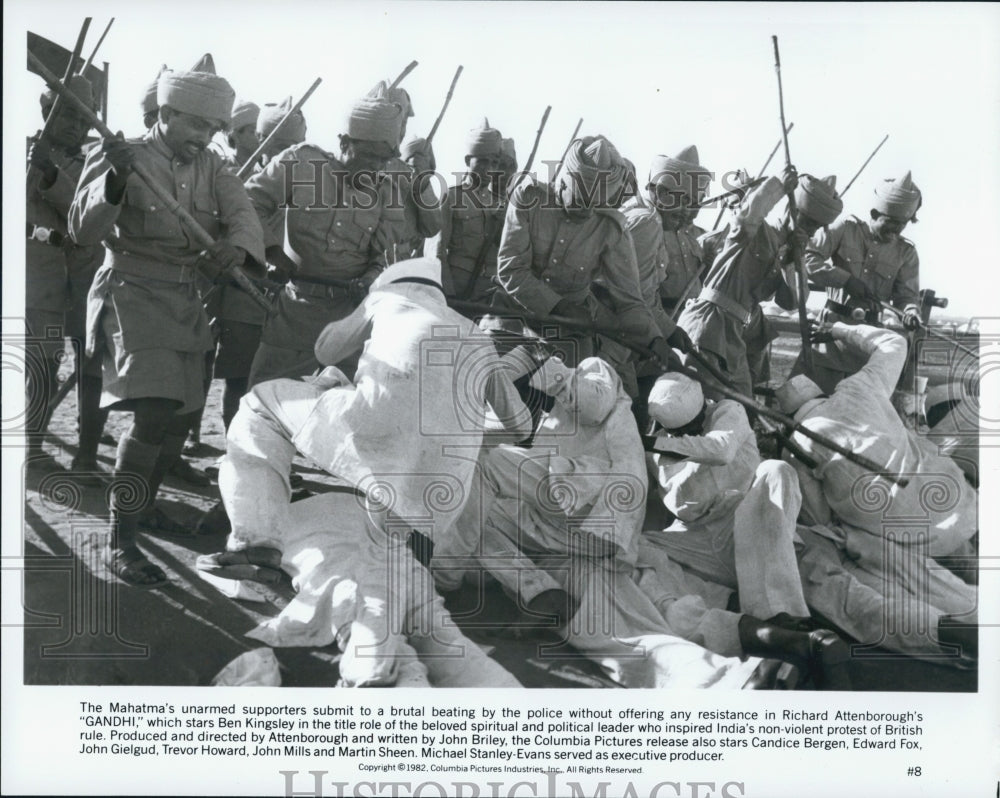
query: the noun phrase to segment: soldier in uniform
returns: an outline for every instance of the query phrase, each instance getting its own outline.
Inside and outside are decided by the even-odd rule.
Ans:
[[[496,175],[502,153],[502,137],[500,131],[490,126],[485,118],[480,126],[469,131],[466,141],[465,162],[468,170],[459,183],[449,189],[442,203],[442,226],[436,254],[442,265],[443,286],[447,296],[475,302],[487,302],[493,293],[500,234],[503,224],[501,201],[491,186],[491,175]]]
[[[204,359],[213,342],[196,282],[199,267],[223,272],[252,260],[264,263],[263,237],[260,223],[241,183],[208,147],[211,137],[228,124],[235,96],[228,82],[217,75],[210,55],[205,55],[191,71],[164,73],[158,87],[159,120],[141,140],[108,139],[88,157],[70,213],[70,233],[79,245],[95,245],[107,238],[111,256],[95,277],[88,299],[88,350],[104,352],[104,386],[102,405],[133,412],[133,425],[120,438],[115,466],[116,486],[110,497],[110,527],[105,560],[110,570],[130,586],[153,587],[166,582],[165,572],[147,559],[135,543],[140,526],[169,533],[190,534],[189,530],[166,517],[153,503],[163,475],[180,453],[194,413],[204,404]],[[177,217],[133,171],[133,163],[141,163],[213,237],[224,236],[204,253]]]
[[[207,397],[213,377],[225,380],[223,399],[223,420],[226,427],[237,409],[240,397],[245,393],[250,366],[260,339],[260,333],[267,312],[234,282],[215,286],[207,279],[202,285],[206,313],[210,321],[216,345],[206,357],[205,393]],[[261,109],[255,103],[239,99],[234,103],[227,140],[233,152],[222,155],[223,163],[237,171],[256,150],[258,145],[257,124]],[[178,458],[170,473],[194,485],[205,486],[212,484],[208,477],[192,467],[184,458]],[[204,406],[197,412],[184,453],[191,455],[201,454],[201,425]]]
[[[673,271],[674,264],[666,244],[668,235],[676,242],[679,230],[688,222],[689,206],[699,203],[709,173],[697,166],[697,150],[690,146],[682,153],[688,160],[657,155],[651,164],[648,181],[643,191],[635,194],[621,209],[635,249],[640,288],[644,302],[656,320],[661,333],[676,348],[686,351],[690,344],[687,334],[670,317],[661,299],[661,293],[667,281],[680,282],[686,270],[678,277]],[[662,368],[646,360],[636,364],[638,395],[636,411],[640,427],[646,428],[645,398]],[[687,262],[681,260],[680,265],[687,268]]]
[[[853,324],[859,321],[852,316],[857,308],[863,313],[866,323],[878,322],[881,312],[880,302],[885,301],[902,310],[904,328],[916,331],[920,322],[919,295],[919,259],[914,245],[900,234],[909,222],[913,221],[922,201],[921,193],[908,171],[903,177],[883,181],[875,190],[875,200],[866,221],[852,215],[815,234],[805,256],[805,263],[813,282],[827,289],[827,300],[824,313],[825,320]],[[813,371],[809,376],[830,394],[840,380],[860,369],[864,361],[837,342],[813,347]],[[803,373],[801,357],[793,369],[793,374]],[[912,382],[911,375],[904,372],[902,383]]]
[[[698,208],[692,207],[703,200],[711,175],[700,163],[698,149],[692,144],[673,157],[659,156],[653,166],[657,172],[662,173],[660,183],[668,194],[664,198],[676,197],[674,203],[677,207],[660,212],[662,224],[666,272],[664,279],[659,288],[660,298],[668,313],[673,313],[685,288],[690,284],[689,296],[697,296],[701,286],[698,278],[705,260],[702,246],[699,241],[700,229],[691,224],[698,213]],[[671,179],[675,174],[686,183],[693,194],[676,192],[683,191],[682,185],[671,185]]]
[[[306,138],[307,125],[303,114],[300,110],[291,116],[265,151],[261,154],[261,165],[265,166],[280,153],[291,147],[304,142]],[[292,97],[288,96],[280,103],[267,103],[260,111],[256,124],[256,147],[264,142],[293,107]]]
[[[288,148],[281,160],[274,160],[247,181],[247,193],[264,224],[268,261],[278,278],[288,281],[267,318],[251,369],[248,388],[268,379],[304,376],[320,366],[314,355],[315,341],[328,322],[348,316],[365,297],[368,287],[385,267],[385,254],[392,242],[384,217],[383,197],[376,175],[398,151],[399,131],[406,110],[396,103],[366,96],[353,105],[347,123],[347,134],[342,136],[340,157],[307,143]],[[324,278],[341,281],[341,285],[322,284]]]
[[[440,205],[431,187],[431,171],[417,171],[395,155],[389,160],[384,169],[382,190],[386,193],[385,215],[391,243],[389,259],[394,261],[422,256],[425,240],[440,233],[442,223]],[[369,92],[368,97],[381,99],[400,105],[405,110],[396,149],[405,139],[408,118],[415,115],[408,92],[399,88],[391,88],[385,81],[381,81]]]
[[[792,167],[785,170],[782,181],[772,177],[749,193],[736,210],[719,252],[706,276],[704,286],[695,301],[687,305],[678,321],[701,353],[712,359],[742,393],[749,395],[753,390],[743,332],[751,320],[753,306],[773,296],[780,306],[790,309],[795,307],[795,275],[788,226],[772,226],[764,220],[784,194],[791,194],[797,184],[797,175]],[[800,245],[804,248],[805,238],[821,225],[800,212],[795,223]]]
[[[226,163],[237,170],[244,165],[257,148],[259,144],[256,130],[261,108],[257,104],[245,99],[238,99],[234,104],[230,126],[227,136],[227,143],[232,151],[230,155],[223,158]]]
[[[49,421],[48,405],[57,387],[58,357],[63,352],[65,334],[71,335],[77,346],[76,353],[79,448],[71,466],[75,472],[97,474],[96,452],[107,413],[100,410],[101,381],[99,364],[84,363],[86,293],[105,252],[99,241],[92,246],[77,246],[67,235],[67,216],[85,159],[82,147],[91,124],[75,109],[62,102],[46,133],[31,140],[28,156],[30,166],[27,185],[26,320],[29,333],[35,340],[28,353],[41,359],[36,368],[26,369],[28,466],[52,467],[55,463],[42,452],[42,440]],[[72,76],[67,87],[88,106],[94,106],[91,84],[81,76]],[[41,96],[42,116],[48,120],[55,98],[53,91],[47,89]]]
[[[498,255],[498,280],[504,292],[495,303],[500,311],[515,314],[521,308],[536,316],[556,315],[570,319],[585,327],[592,324],[616,329],[651,348],[662,360],[677,359],[642,299],[634,249],[621,213],[610,207],[610,200],[617,198],[626,175],[625,163],[613,144],[602,136],[575,139],[551,185],[541,185],[527,179],[519,182],[511,194]],[[585,358],[598,354],[595,335],[575,327],[554,330],[565,345],[565,363],[572,368]]]

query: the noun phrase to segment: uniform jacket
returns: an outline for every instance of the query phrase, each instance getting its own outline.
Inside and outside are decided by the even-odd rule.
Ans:
[[[507,211],[498,257],[498,279],[507,295],[534,315],[547,316],[561,299],[593,306],[593,290],[599,286],[603,297],[600,302],[608,312],[607,319],[617,321],[620,330],[645,343],[660,335],[659,327],[642,298],[634,249],[621,214],[613,210],[599,210],[584,220],[573,220],[557,205],[555,192],[551,187],[524,180],[514,190]]]
[[[77,244],[93,247],[106,239],[110,254],[108,261],[97,273],[88,301],[88,350],[93,351],[105,297],[111,295],[127,352],[156,347],[195,352],[210,349],[213,341],[195,288],[196,262],[203,248],[178,218],[135,173],[129,175],[121,204],[111,204],[106,197],[106,179],[111,166],[97,147],[88,156],[69,217],[70,232]],[[213,238],[223,238],[247,251],[260,265],[265,261],[261,226],[241,182],[226,168],[217,154],[206,149],[188,164],[174,157],[161,136],[157,125],[142,138],[131,141],[137,162],[143,164]]]

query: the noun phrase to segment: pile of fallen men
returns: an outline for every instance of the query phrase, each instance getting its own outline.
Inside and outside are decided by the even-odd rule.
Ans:
[[[492,578],[518,603],[526,622],[558,635],[622,686],[849,689],[850,647],[812,614],[859,642],[968,669],[976,662],[976,584],[960,563],[977,549],[975,469],[905,423],[895,407],[914,385],[912,342],[921,329],[916,249],[899,234],[915,216],[922,197],[910,174],[879,184],[866,217],[843,217],[835,179],[796,173],[739,183],[729,193],[729,224],[708,234],[693,225],[711,179],[694,146],[652,159],[647,182],[603,135],[575,138],[549,184],[518,171],[514,144],[485,120],[467,135],[466,173],[439,201],[430,186],[436,163],[430,141],[405,135],[413,109],[407,91],[383,81],[352,105],[335,151],[307,142],[305,117],[287,101],[263,106],[240,100],[207,55],[189,71],[163,69],[141,102],[147,132],[139,138],[106,137],[85,151],[92,91],[80,76],[59,87],[63,102],[28,149],[27,317],[31,333],[57,326],[86,345],[77,376],[80,441],[72,471],[91,478],[108,409],[132,413],[110,477],[106,566],[111,577],[137,589],[162,587],[170,577],[138,547],[141,533],[192,535],[155,504],[163,475],[181,468],[184,443],[198,427],[211,379],[223,379],[227,452],[216,467],[221,500],[196,531],[229,530],[224,551],[199,558],[198,568],[213,577],[275,584],[291,576],[297,596],[282,612],[250,634],[272,646],[339,645],[342,685],[518,686],[516,679],[462,634],[449,617],[441,595]],[[796,308],[801,263],[828,298],[789,380],[773,393],[785,421],[783,459],[762,459],[754,432],[763,411],[748,397],[767,368],[768,325],[761,302]],[[42,444],[62,341],[55,338],[28,379],[29,469],[51,466]],[[297,456],[322,468],[344,488],[292,502]],[[958,386],[926,413],[943,430],[975,400]],[[209,247],[163,198],[164,190],[212,240]],[[881,324],[882,303],[895,307],[907,337]],[[785,196],[796,211],[778,225],[766,218]],[[919,518],[919,534],[891,527],[891,516]],[[56,92],[42,94],[42,117],[52,115]]]

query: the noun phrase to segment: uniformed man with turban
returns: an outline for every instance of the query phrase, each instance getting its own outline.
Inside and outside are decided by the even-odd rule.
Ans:
[[[257,135],[257,124],[261,109],[257,104],[245,99],[237,99],[233,107],[232,116],[227,137],[227,141],[232,151],[231,155],[225,158],[226,163],[236,169],[241,168],[256,150],[259,143]]]
[[[660,299],[668,313],[672,312],[685,288],[700,273],[704,257],[697,230],[691,223],[698,213],[697,205],[703,200],[712,175],[701,163],[697,146],[689,145],[674,156],[657,155],[650,166],[647,200],[655,198],[663,241],[665,274],[659,286]],[[693,290],[695,296],[700,288],[700,282],[696,281]]]
[[[42,115],[48,122],[47,130],[31,139],[28,154],[26,276],[25,312],[28,331],[34,340],[28,350],[29,358],[37,357],[40,361],[26,371],[28,466],[50,468],[54,462],[42,451],[42,440],[49,421],[48,403],[58,387],[56,377],[66,334],[76,341],[77,394],[80,443],[72,468],[81,475],[88,473],[92,482],[97,474],[96,452],[106,416],[99,410],[101,382],[99,365],[84,369],[83,357],[86,334],[86,296],[94,275],[104,256],[104,246],[78,246],[68,237],[67,216],[85,160],[84,143],[91,124],[79,112],[61,100],[55,118],[49,120],[56,96],[48,89],[40,97]],[[77,75],[69,79],[68,88],[89,107],[95,105],[91,85],[84,77]]]
[[[621,209],[634,245],[643,300],[656,319],[661,332],[675,348],[686,350],[690,345],[687,334],[673,322],[662,301],[662,292],[667,285],[679,285],[675,293],[679,295],[692,273],[696,275],[700,260],[672,258],[666,239],[677,242],[688,222],[691,206],[698,205],[711,176],[698,162],[697,149],[691,145],[675,158],[659,155],[653,159],[645,187],[627,202]],[[637,364],[639,407],[644,405],[643,399],[662,370],[648,362]],[[692,242],[697,248],[697,238],[685,232],[683,240]],[[639,411],[640,426],[645,423],[644,411]]]
[[[246,378],[260,339],[260,332],[267,312],[233,281],[213,288],[210,280],[203,280],[202,289],[205,300],[205,308],[217,344],[206,358],[205,392],[207,397],[214,376],[226,380],[223,396],[223,419],[226,427],[246,389]],[[257,149],[258,141],[256,129],[260,108],[252,102],[238,98],[234,103],[227,135],[230,152],[218,149],[224,163],[236,172]],[[211,484],[209,476],[195,468],[182,456],[171,468],[171,475],[196,486],[205,487]],[[203,407],[196,414],[183,454],[193,456],[203,454],[201,439]]]
[[[262,166],[266,164],[280,153],[291,147],[304,142],[306,138],[307,124],[303,113],[300,109],[288,119],[266,150],[262,154],[261,158]],[[280,103],[267,103],[261,110],[256,123],[256,131],[257,145],[262,144],[289,112],[293,106],[292,96],[288,96]]]
[[[398,148],[405,139],[408,119],[415,115],[409,94],[404,89],[391,87],[384,81],[380,81],[367,95],[372,98],[377,98],[400,105],[405,111],[397,143],[397,153],[386,165],[384,171],[383,190],[386,194],[385,215],[391,239],[390,257],[393,261],[422,256],[426,239],[437,235],[441,229],[441,209],[431,186],[431,176],[434,170],[416,170],[398,157]],[[425,153],[433,162],[433,152]],[[424,139],[424,150],[430,148]]]
[[[922,195],[909,172],[899,178],[884,180],[878,184],[868,219],[850,216],[816,233],[805,255],[805,263],[812,281],[828,290],[824,315],[827,320],[857,324],[856,311],[869,323],[877,322],[881,315],[880,302],[884,301],[903,311],[903,324],[907,330],[916,330],[920,323],[919,292],[919,259],[914,245],[900,235],[909,222],[914,220],[922,201]],[[828,393],[847,375],[855,373],[864,362],[835,342],[814,347],[812,379]],[[800,359],[793,373],[801,372],[804,365]],[[903,387],[908,380],[904,372]]]
[[[525,179],[512,192],[498,254],[498,279],[504,295],[497,297],[498,313],[515,314],[520,308],[537,317],[562,316],[583,326],[592,325],[617,329],[640,344],[651,347],[662,360],[676,358],[641,295],[635,253],[622,214],[609,205],[617,198],[626,176],[625,162],[612,143],[602,136],[587,136],[573,142],[551,185],[543,185]],[[595,336],[584,329],[566,327],[555,332],[566,344],[564,361],[573,368],[583,359],[598,354]]]
[[[227,81],[217,75],[210,55],[205,55],[191,71],[168,72],[160,77],[157,94],[158,121],[141,140],[108,139],[89,155],[70,214],[70,233],[80,245],[96,245],[107,238],[110,258],[96,275],[88,300],[88,350],[104,352],[104,405],[133,412],[133,424],[120,438],[115,466],[116,486],[110,497],[110,531],[105,562],[125,583],[145,588],[165,583],[165,572],[149,561],[135,544],[140,526],[174,534],[190,534],[189,529],[169,519],[153,502],[163,475],[180,454],[193,414],[204,404],[204,362],[213,342],[196,280],[199,269],[222,274],[229,269],[264,261],[263,231],[242,184],[207,145],[230,121],[235,94]],[[180,220],[133,171],[134,163],[142,164],[217,242],[204,253]]]
[[[836,190],[836,176],[817,178],[810,175],[802,175],[795,193],[795,197],[800,219],[809,219],[822,225],[821,229],[835,220],[842,210],[842,202]],[[751,319],[744,330],[744,340],[747,350],[747,357],[753,385],[765,383],[770,379],[769,344],[780,335],[763,312],[759,304],[753,306]]]
[[[783,195],[791,195],[799,182],[793,166],[785,170],[782,180],[772,177],[745,195],[734,212],[730,226],[723,232],[719,251],[705,278],[704,285],[698,297],[686,307],[678,320],[700,352],[714,360],[717,367],[727,374],[738,390],[747,395],[752,394],[752,381],[745,339],[746,328],[754,319],[754,306],[773,297],[781,307],[792,310],[796,305],[795,247],[803,249],[808,238],[825,220],[815,219],[799,209],[795,224],[796,236],[791,236],[787,224],[772,224],[764,220]]]
[[[291,147],[246,181],[247,190],[257,212],[263,220],[268,261],[278,278],[288,281],[267,318],[250,373],[249,388],[264,380],[309,375],[319,366],[314,354],[315,339],[329,322],[349,316],[365,296],[368,287],[385,267],[385,253],[392,250],[392,230],[385,213],[385,195],[379,183],[379,174],[398,151],[399,132],[406,110],[397,103],[365,96],[350,109],[339,155],[305,142]],[[353,287],[324,284],[330,278]]]
[[[491,188],[491,178],[496,175],[502,152],[502,137],[500,131],[490,126],[485,117],[481,124],[469,131],[466,139],[465,160],[467,171],[460,183],[450,188],[442,203],[442,226],[436,254],[442,265],[442,283],[447,296],[475,302],[487,302],[493,293],[500,234],[503,226],[502,201]]]

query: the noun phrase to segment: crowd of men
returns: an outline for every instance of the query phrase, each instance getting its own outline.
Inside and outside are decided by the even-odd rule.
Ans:
[[[653,157],[646,177],[602,135],[574,139],[549,184],[519,171],[514,143],[485,119],[466,137],[466,174],[438,200],[432,188],[433,142],[405,133],[415,113],[407,91],[384,80],[351,106],[337,147],[310,142],[305,117],[286,100],[261,106],[238,97],[207,55],[190,70],[162,70],[136,110],[148,130],[139,138],[106,137],[84,150],[91,122],[76,104],[48,90],[40,97],[45,130],[29,142],[26,316],[30,334],[47,341],[27,379],[29,468],[53,466],[42,446],[63,340],[53,329],[82,342],[77,367],[79,445],[72,472],[99,479],[96,455],[108,410],[131,413],[131,426],[119,437],[109,497],[105,567],[131,588],[161,588],[171,577],[139,548],[143,532],[187,536],[226,527],[225,549],[197,561],[206,575],[274,584],[291,576],[298,598],[254,634],[272,645],[340,645],[345,685],[517,686],[518,681],[449,623],[441,595],[492,578],[519,604],[525,626],[573,645],[621,685],[849,689],[845,638],[965,668],[976,662],[976,586],[961,561],[976,554],[976,475],[899,417],[894,397],[915,392],[910,340],[881,323],[882,302],[896,307],[906,332],[921,328],[916,249],[900,235],[922,204],[911,174],[881,182],[864,216],[843,217],[835,179],[796,173],[739,183],[728,195],[728,221],[710,233],[693,225],[712,178],[694,145]],[[757,435],[770,429],[749,398],[766,377],[770,329],[761,302],[793,310],[801,300],[796,270],[801,262],[828,298],[789,380],[774,392],[778,407],[796,422],[782,431],[783,455],[762,456]],[[196,529],[170,518],[155,502],[166,473],[210,484],[182,458],[189,436],[196,440],[211,379],[222,379],[227,452],[216,466],[221,502]],[[297,456],[323,468],[342,488],[293,502]],[[90,84],[76,76],[62,88],[91,108]],[[886,524],[894,516],[922,519],[919,533]],[[966,396],[952,393],[932,416],[938,422]],[[793,211],[774,223],[772,210],[786,197]],[[862,453],[882,469],[865,468],[843,451]],[[178,206],[215,242],[206,247]]]

